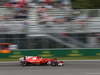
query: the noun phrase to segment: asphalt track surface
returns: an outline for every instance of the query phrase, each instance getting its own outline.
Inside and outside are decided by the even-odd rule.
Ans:
[[[37,66],[33,65],[24,67],[21,66],[19,62],[0,62],[0,75],[100,75],[100,61],[64,61],[65,65],[61,67],[60,66],[56,66],[54,67],[46,65],[44,66]]]

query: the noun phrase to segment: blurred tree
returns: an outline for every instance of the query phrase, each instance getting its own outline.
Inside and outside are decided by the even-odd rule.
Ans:
[[[92,6],[93,4],[92,8],[99,9],[100,9],[100,0],[91,0]]]
[[[74,8],[87,9],[99,9],[100,7],[100,0],[71,0],[72,2],[73,9]]]

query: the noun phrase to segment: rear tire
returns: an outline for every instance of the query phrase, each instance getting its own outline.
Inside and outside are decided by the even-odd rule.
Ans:
[[[29,64],[25,61],[23,61],[22,64],[22,66],[27,66]]]

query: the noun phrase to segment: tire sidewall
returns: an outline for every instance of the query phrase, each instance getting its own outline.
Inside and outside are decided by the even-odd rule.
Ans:
[[[51,64],[51,66],[56,66],[57,65],[56,61],[52,61]]]
[[[22,66],[27,66],[27,62],[25,61],[23,61],[22,64]]]

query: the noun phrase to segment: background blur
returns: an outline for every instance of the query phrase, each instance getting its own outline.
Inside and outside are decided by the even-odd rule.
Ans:
[[[100,9],[97,9],[100,7],[99,2],[100,1],[90,0],[71,0],[73,1],[67,0],[1,0],[0,5],[0,49],[3,50],[8,49],[12,50],[19,49],[42,49],[61,48],[100,48],[100,24],[99,26],[100,20]]]

